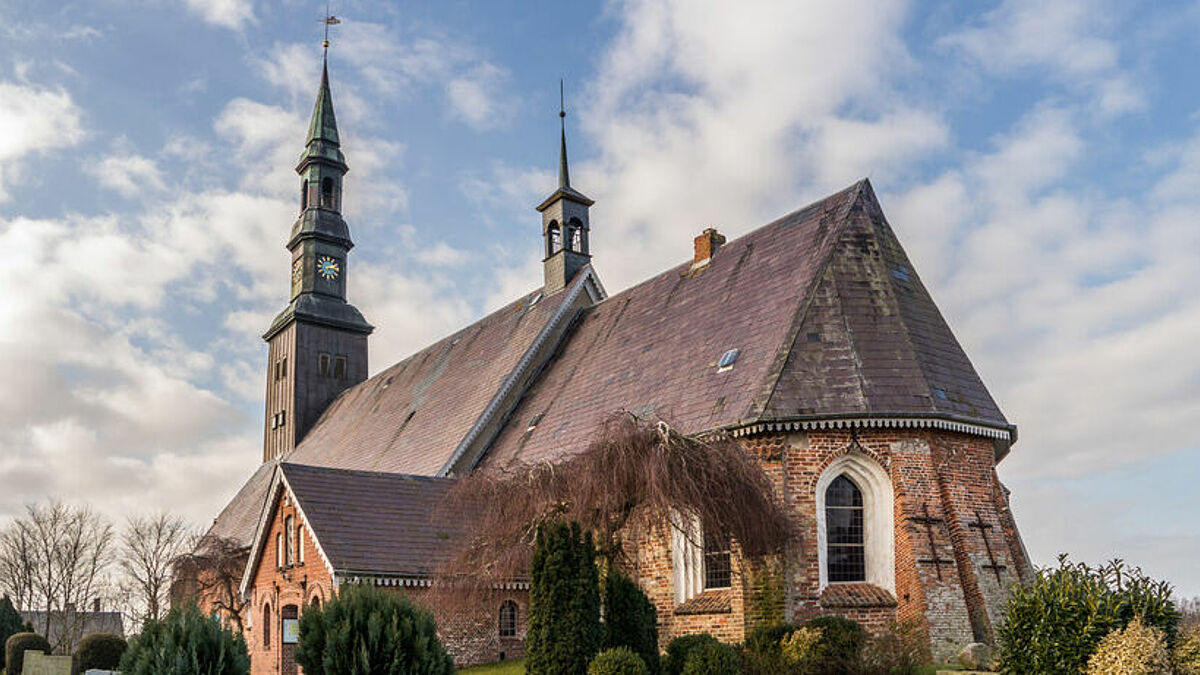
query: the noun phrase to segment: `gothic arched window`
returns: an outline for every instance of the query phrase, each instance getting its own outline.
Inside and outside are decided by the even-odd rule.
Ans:
[[[583,234],[583,228],[581,222],[573,218],[568,229],[569,237],[569,250],[584,253]]]
[[[547,258],[562,249],[562,240],[560,228],[557,222],[552,221],[547,230]]]
[[[308,208],[308,180],[302,180],[301,208],[302,211]]]
[[[500,605],[499,612],[498,631],[500,637],[512,638],[517,636],[518,605],[512,600],[506,600]]]
[[[295,560],[296,538],[296,533],[294,521],[294,516],[288,515],[285,520],[285,534],[286,540],[285,561],[285,565],[290,566],[294,564]]]
[[[862,492],[846,475],[840,475],[831,482],[825,493],[825,512],[827,551],[827,577],[830,582],[866,581],[864,514],[864,504]]]
[[[269,649],[271,640],[271,616],[270,605],[268,602],[263,609],[263,617],[262,640],[264,649]]]

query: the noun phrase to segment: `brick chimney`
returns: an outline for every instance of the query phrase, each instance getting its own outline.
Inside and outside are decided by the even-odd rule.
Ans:
[[[95,598],[93,605],[93,610],[96,614],[101,612],[101,602],[100,598]]]
[[[711,227],[706,229],[698,236],[694,240],[694,258],[692,267],[695,268],[707,265],[711,258],[726,241],[726,237],[722,235],[714,228]]]

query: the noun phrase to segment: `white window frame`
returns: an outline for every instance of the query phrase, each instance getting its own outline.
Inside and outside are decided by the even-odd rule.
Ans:
[[[825,495],[830,484],[838,477],[844,475],[861,491],[863,498],[865,582],[895,592],[894,503],[893,487],[887,472],[869,456],[861,452],[851,452],[835,460],[822,473],[815,486],[819,564],[819,585],[822,590],[831,583],[828,579],[828,561]]]
[[[705,579],[704,568],[703,534],[698,516],[672,512],[670,519],[670,527],[672,538],[672,565],[676,604],[682,604],[703,592]]]

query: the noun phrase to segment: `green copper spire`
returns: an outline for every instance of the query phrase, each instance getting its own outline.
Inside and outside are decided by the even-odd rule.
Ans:
[[[560,156],[559,179],[559,188],[562,189],[570,188],[569,172],[565,131],[565,119],[566,115],[564,101],[563,82],[560,78],[560,117],[561,135]]]
[[[310,145],[315,141],[323,141],[336,145],[340,144],[330,89],[327,64],[327,60],[323,64],[323,72],[318,96],[314,107],[306,144]]]

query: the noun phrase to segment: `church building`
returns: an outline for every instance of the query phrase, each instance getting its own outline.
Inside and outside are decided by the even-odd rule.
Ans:
[[[285,245],[291,252],[289,301],[263,335],[269,346],[262,464],[214,521],[209,536],[237,544],[246,560],[238,592],[245,605],[240,617],[256,674],[293,673],[298,616],[352,582],[377,584],[422,601],[463,529],[437,507],[457,476],[535,462],[554,462],[586,447],[602,422],[617,410],[666,419],[682,434],[725,431],[759,462],[801,530],[771,585],[744,563],[735,542],[710,533],[689,537],[675,529],[635,551],[633,575],[657,607],[661,645],[678,635],[705,631],[737,643],[766,615],[797,621],[829,613],[849,617],[874,630],[904,620],[926,627],[935,656],[945,658],[969,642],[990,641],[1010,585],[1030,579],[1031,568],[996,470],[1017,437],[943,318],[865,179],[730,241],[711,227],[679,245],[694,255],[619,293],[608,295],[590,256],[592,237],[604,237],[604,223],[591,228],[590,199],[571,184],[563,122],[558,185],[539,206],[541,240],[530,226],[529,244],[544,250],[543,284],[470,325],[371,375],[368,360],[371,326],[348,299],[350,229],[341,214],[347,160],[342,153],[326,67],[297,171],[301,177],[300,211]],[[432,607],[443,639],[461,666],[520,657],[528,617],[528,584],[518,579],[482,592],[470,608]]]

